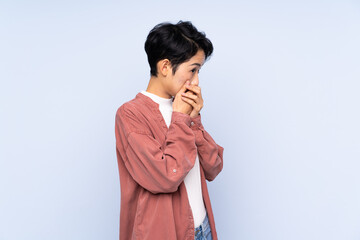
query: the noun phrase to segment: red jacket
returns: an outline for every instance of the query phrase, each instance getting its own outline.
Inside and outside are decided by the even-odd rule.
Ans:
[[[217,144],[204,128],[201,122],[201,114],[194,118],[186,114],[173,111],[171,122],[168,128],[159,109],[159,105],[150,98],[139,92],[136,97],[120,106],[116,112],[115,123],[116,149],[121,189],[120,227],[119,240],[126,240],[134,239],[139,240],[194,240],[194,222],[191,208],[188,199],[186,188],[183,181],[187,174],[194,166],[197,152],[199,153],[202,194],[207,211],[213,239],[218,239],[215,227],[215,223],[208,191],[206,180],[213,181],[223,167],[223,152],[224,148]]]

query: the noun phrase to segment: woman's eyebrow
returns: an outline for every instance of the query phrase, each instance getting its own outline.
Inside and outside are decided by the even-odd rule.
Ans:
[[[202,65],[198,63],[194,63],[189,66],[196,65],[200,67]]]

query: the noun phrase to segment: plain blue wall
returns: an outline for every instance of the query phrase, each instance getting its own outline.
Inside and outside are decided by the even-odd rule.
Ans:
[[[360,7],[357,1],[318,1],[224,1],[220,2],[198,1],[142,1],[1,1],[0,6],[0,198],[0,240],[26,239],[77,240],[118,239],[120,200],[120,186],[116,159],[114,127],[115,113],[118,107],[146,88],[149,80],[149,69],[143,45],[148,32],[158,23],[166,21],[190,20],[212,40],[215,48],[214,54],[201,70],[200,79],[204,101],[203,124],[216,141],[224,147],[224,169],[213,182],[208,183],[219,239],[270,240],[360,240],[360,113],[359,109],[360,97]]]

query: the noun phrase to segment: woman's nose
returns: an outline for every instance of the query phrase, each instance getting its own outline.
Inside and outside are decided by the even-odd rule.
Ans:
[[[199,79],[197,74],[192,81],[191,84],[194,85],[198,86],[199,82]]]

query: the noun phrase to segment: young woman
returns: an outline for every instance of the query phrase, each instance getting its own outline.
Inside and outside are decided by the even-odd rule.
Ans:
[[[198,75],[200,69],[213,51],[212,43],[203,32],[199,32],[190,22],[179,21],[176,25],[167,22],[158,24],[150,31],[145,43],[145,49],[150,67],[151,76],[146,91],[142,90],[131,100],[125,103],[118,108],[115,119],[116,148],[120,179],[121,191],[120,229],[119,236],[120,240],[136,239],[141,240],[169,240],[218,239],[206,181],[213,181],[223,168],[223,154],[224,148],[217,144],[202,125],[200,111],[204,105]]]

